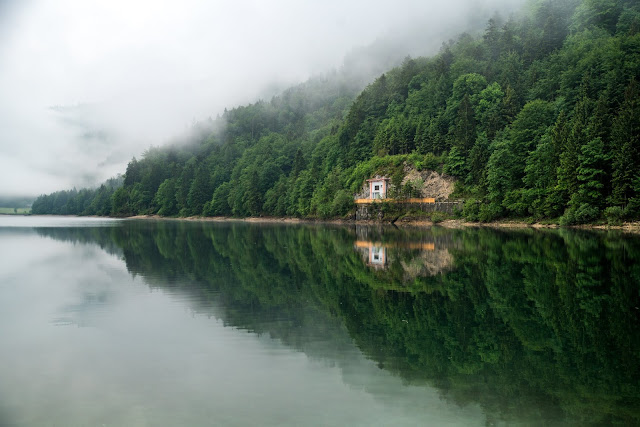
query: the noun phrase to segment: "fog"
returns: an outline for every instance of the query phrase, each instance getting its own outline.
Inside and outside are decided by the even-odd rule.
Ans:
[[[41,194],[61,189],[97,185],[105,179],[123,172],[132,156],[138,156],[151,145],[160,145],[183,132],[195,121],[217,116],[226,108],[269,98],[280,90],[312,77],[357,62],[364,86],[376,72],[407,55],[416,56],[435,53],[443,42],[462,31],[482,29],[487,19],[497,11],[505,17],[519,9],[525,0],[398,0],[390,2],[356,0],[342,1],[256,0],[226,1],[184,0],[177,2],[150,0],[125,0],[0,1],[0,196]]]

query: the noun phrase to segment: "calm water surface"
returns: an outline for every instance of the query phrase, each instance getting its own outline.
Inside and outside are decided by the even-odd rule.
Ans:
[[[505,232],[490,230],[404,229],[377,227],[308,226],[0,216],[0,426],[317,425],[535,425],[640,424],[640,238],[618,233],[592,233],[566,230]]]

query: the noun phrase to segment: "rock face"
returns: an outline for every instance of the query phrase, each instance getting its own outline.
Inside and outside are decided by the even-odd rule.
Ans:
[[[410,166],[404,165],[404,172],[405,175],[401,183],[402,187],[409,182],[418,193],[413,197],[430,198],[435,198],[436,201],[446,201],[453,192],[455,184],[455,178],[446,175],[442,175],[437,172],[432,170],[418,171]],[[354,195],[356,199],[362,199],[370,197],[368,184],[365,180],[359,194]],[[393,193],[393,187],[391,184],[388,191]],[[381,174],[370,178],[382,178]]]
[[[402,181],[402,185],[411,182],[420,193],[420,197],[432,197],[436,199],[436,201],[443,201],[448,199],[450,195],[454,190],[455,183],[455,179],[446,175],[442,175],[435,171],[430,170],[422,171],[421,172],[407,166],[405,166],[405,176]]]

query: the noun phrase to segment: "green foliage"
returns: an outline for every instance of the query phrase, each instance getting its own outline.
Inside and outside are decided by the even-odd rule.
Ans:
[[[112,204],[110,214],[114,216],[124,217],[125,216],[130,216],[134,214],[134,207],[132,206],[131,197],[130,191],[125,187],[121,187],[116,190],[111,198]]]
[[[609,225],[613,226],[617,226],[621,225],[624,217],[624,211],[621,207],[617,206],[612,206],[605,209],[605,216],[607,219]]]
[[[455,177],[459,178],[463,178],[467,175],[468,171],[467,170],[465,157],[461,151],[458,147],[453,146],[447,155],[443,170],[445,174]]]
[[[432,153],[428,153],[421,158],[423,159],[417,159],[412,163],[417,170],[420,171],[426,170],[441,171],[442,159],[438,156],[437,156]],[[411,158],[408,159],[411,161]]]
[[[611,134],[611,144],[613,148],[612,180],[612,193],[609,201],[614,205],[624,205],[632,198],[638,194],[638,189],[633,183],[640,167],[640,103],[639,99],[640,93],[637,82],[633,78],[626,89],[623,104],[613,122]]]
[[[574,206],[570,207],[560,219],[560,225],[570,225],[583,224],[587,223],[592,222],[597,219],[600,215],[600,211],[595,207],[587,203],[583,203],[578,206]]]
[[[228,201],[231,189],[231,185],[229,182],[225,182],[218,187],[214,192],[211,200],[206,203],[202,213],[206,216],[227,216],[231,215],[231,208]]]
[[[500,86],[497,82],[493,82],[481,91],[477,96],[477,105],[476,110],[478,125],[480,130],[484,130],[489,138],[493,138],[498,131],[503,128],[506,123],[503,110],[503,101],[505,94]]]
[[[166,179],[159,187],[153,202],[158,208],[158,215],[165,216],[172,216],[177,215],[178,211],[177,204],[175,179]]]
[[[430,215],[430,220],[435,224],[437,224],[450,218],[446,213],[440,212],[432,212]]]
[[[474,198],[469,198],[465,200],[463,207],[462,215],[466,220],[471,221],[479,221],[480,219],[479,215],[481,206],[479,201]]]
[[[353,198],[351,194],[344,190],[339,190],[335,195],[332,202],[331,207],[330,216],[336,217],[337,216],[344,216],[354,208],[354,202]]]

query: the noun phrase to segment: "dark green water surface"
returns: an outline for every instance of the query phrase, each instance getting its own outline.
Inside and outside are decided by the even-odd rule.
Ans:
[[[572,230],[517,230],[414,228],[122,220],[0,216],[0,426],[384,425],[640,425],[640,238],[616,232],[597,233]]]

